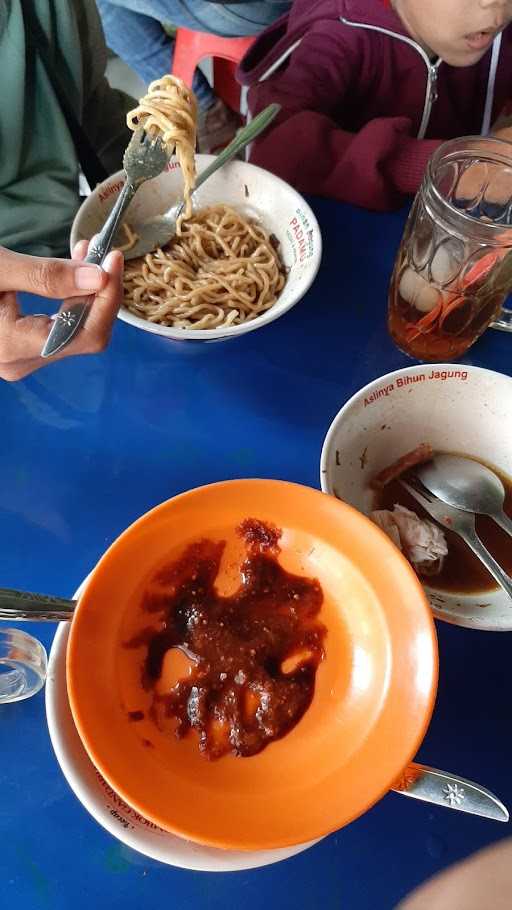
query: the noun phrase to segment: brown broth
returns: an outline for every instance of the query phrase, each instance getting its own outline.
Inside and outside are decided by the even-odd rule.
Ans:
[[[487,570],[464,542],[453,532],[443,528],[448,548],[441,573],[423,579],[429,587],[452,593],[475,594],[496,589],[497,584]],[[483,516],[476,516],[476,530],[483,543],[508,574],[512,575],[512,538],[490,518]],[[375,496],[374,509],[392,509],[395,504],[399,504],[411,510],[422,518],[433,520],[409,493],[403,488],[398,480],[394,480]],[[499,476],[505,488],[505,497],[504,510],[512,518],[512,481],[490,464],[488,466]]]
[[[147,628],[129,641],[126,647],[146,647],[142,670],[143,687],[152,695],[150,715],[161,729],[167,729],[170,719],[176,723],[174,730],[179,739],[193,729],[198,733],[200,750],[211,760],[228,753],[242,756],[254,755],[294,727],[310,705],[314,692],[316,672],[324,654],[323,643],[327,629],[317,619],[323,600],[323,593],[318,580],[287,573],[278,562],[280,530],[255,519],[246,519],[237,531],[244,541],[247,555],[240,568],[241,584],[232,596],[219,596],[215,586],[225,545],[223,541],[203,539],[191,544],[181,557],[160,571],[155,579],[162,591],[156,596],[150,594],[143,599],[142,608],[149,613],[159,613],[160,629]],[[181,678],[164,694],[157,691],[166,655],[172,648],[186,655],[190,663],[188,675]]]

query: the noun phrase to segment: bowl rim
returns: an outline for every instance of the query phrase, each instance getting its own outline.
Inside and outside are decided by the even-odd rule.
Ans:
[[[119,309],[118,318],[135,328],[173,340],[214,340],[231,338],[246,334],[271,323],[286,313],[306,295],[316,278],[322,261],[323,245],[321,230],[316,216],[308,202],[291,184],[264,168],[249,162],[239,160],[230,162],[223,166],[228,168],[230,163],[267,175],[274,183],[283,187],[287,193],[293,193],[304,211],[314,230],[319,245],[303,278],[303,282],[290,297],[285,306],[279,308],[279,298],[271,308],[249,322],[225,328],[211,329],[180,329],[149,322],[133,314],[123,306]],[[73,236],[77,232],[79,221],[89,209],[93,209],[99,194],[106,185],[123,179],[124,172],[121,168],[96,186],[86,198],[76,213],[72,223],[70,234],[70,250],[79,239]],[[217,156],[197,153],[195,157],[197,162],[205,167]]]
[[[197,823],[171,821],[161,809],[149,809],[138,796],[133,796],[116,777],[91,740],[90,731],[84,730],[79,708],[77,709],[75,688],[69,674],[70,656],[77,641],[76,624],[72,623],[67,659],[67,682],[71,709],[76,727],[87,753],[104,778],[129,805],[146,818],[168,831],[202,844],[232,850],[274,850],[321,838],[347,824],[363,814],[388,793],[396,779],[414,757],[426,734],[433,712],[437,695],[439,664],[437,637],[434,623],[427,599],[411,566],[392,544],[386,534],[370,522],[368,518],[347,504],[338,503],[348,513],[352,513],[360,523],[368,523],[376,540],[380,540],[384,547],[401,566],[402,577],[412,579],[417,592],[417,619],[421,616],[421,630],[424,646],[428,652],[428,686],[424,683],[421,692],[421,711],[415,710],[413,727],[408,736],[408,745],[390,773],[374,789],[357,807],[353,807],[347,817],[337,823],[330,820],[305,832],[303,837],[296,839],[280,836],[272,841],[250,840],[242,842],[237,835],[197,833]],[[91,580],[97,570],[102,570],[113,552],[123,545],[124,538],[141,524],[147,522],[151,515],[169,507],[169,502],[188,497],[209,488],[248,483],[280,484],[305,490],[323,497],[321,492],[305,485],[259,478],[223,481],[188,490],[151,509],[121,533],[102,556],[91,574]],[[392,673],[394,698],[403,699],[403,688],[395,665]],[[89,594],[91,587],[88,583],[85,594]],[[391,625],[397,622],[396,616]]]
[[[208,847],[188,841],[166,831],[158,831],[158,837],[154,836],[152,829],[147,830],[139,824],[127,827],[120,825],[110,809],[105,793],[99,783],[91,784],[84,773],[84,763],[97,771],[81,741],[72,716],[67,692],[65,666],[70,627],[69,622],[62,622],[58,625],[49,653],[49,667],[45,693],[45,710],[50,740],[59,766],[74,795],[96,822],[120,842],[149,858],[174,867],[193,871],[218,873],[262,868],[288,859],[314,846],[316,841],[273,851],[229,851]],[[77,600],[88,582],[85,577],[73,597]],[[68,710],[73,732],[68,732],[65,716]],[[74,736],[80,749],[80,757],[76,756],[73,750]],[[133,820],[133,810],[127,805],[129,822]],[[124,809],[119,807],[119,812],[124,815]]]
[[[462,370],[477,376],[487,374],[505,381],[512,387],[512,377],[497,370],[458,362],[460,363],[426,363],[416,364],[387,373],[377,377],[351,395],[334,416],[328,428],[322,447],[319,467],[321,488],[324,493],[335,496],[329,465],[332,461],[331,451],[333,440],[337,433],[340,425],[349,411],[360,397],[371,394],[374,388],[403,376],[431,369],[448,370]],[[481,611],[476,618],[469,618],[461,619],[458,614],[453,614],[445,608],[440,609],[435,602],[430,601],[430,608],[434,617],[438,620],[452,625],[477,631],[508,632],[512,631],[512,618],[505,622],[487,618],[487,614]]]
[[[383,382],[388,380],[392,381],[407,374],[422,372],[429,369],[440,370],[461,370],[469,373],[484,374],[490,374],[508,380],[512,385],[512,377],[498,371],[474,365],[447,363],[421,363],[402,368],[379,376],[360,388],[349,397],[335,415],[330,423],[323,442],[320,459],[320,482],[322,491],[330,495],[334,495],[333,487],[328,482],[328,473],[329,455],[333,439],[345,415],[358,400],[371,392],[375,386],[380,386]]]

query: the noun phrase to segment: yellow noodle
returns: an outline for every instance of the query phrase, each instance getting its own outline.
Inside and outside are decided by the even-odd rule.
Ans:
[[[195,165],[195,158],[197,107],[195,96],[182,80],[172,75],[166,75],[149,85],[148,92],[140,101],[138,106],[127,115],[127,124],[130,129],[135,130],[142,128],[147,132],[160,136],[170,155],[175,150],[184,178],[185,219],[190,217],[192,211],[190,195],[195,185],[196,174]]]
[[[121,226],[121,228],[125,234],[127,239],[125,243],[114,248],[123,253],[128,251],[132,249],[139,240],[139,236],[130,226],[126,221]]]
[[[226,205],[215,205],[197,213],[182,223],[180,232],[167,247],[127,263],[124,278],[124,305],[134,314],[149,321],[177,328],[210,329],[239,324],[254,319],[274,305],[285,283],[284,270],[278,254],[268,234],[257,222],[247,219]]]

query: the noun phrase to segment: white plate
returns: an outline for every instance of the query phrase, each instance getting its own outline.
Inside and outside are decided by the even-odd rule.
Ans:
[[[324,442],[321,458],[321,485],[324,492],[336,495],[366,514],[371,511],[373,499],[368,483],[378,472],[422,442],[430,443],[434,449],[469,454],[493,465],[512,478],[512,378],[483,368],[453,364],[433,364],[408,367],[378,378],[357,392],[342,408],[333,421]],[[506,594],[499,588],[476,594],[445,593],[425,584],[434,615],[439,619],[470,628],[497,631],[512,631],[512,606]]]
[[[137,328],[176,340],[217,340],[235,337],[257,329],[280,317],[299,301],[311,286],[321,262],[322,246],[320,230],[314,213],[300,194],[288,184],[268,171],[246,162],[232,161],[215,173],[194,195],[194,209],[220,203],[231,205],[244,215],[256,218],[266,230],[278,239],[280,256],[287,271],[286,283],[275,305],[254,320],[227,328],[195,330],[166,327],[140,318],[123,308],[119,311],[119,317]],[[142,185],[128,209],[127,220],[136,224],[163,213],[182,196],[183,180],[178,163],[172,160],[168,171]],[[103,225],[124,183],[123,172],[119,171],[97,186],[79,209],[73,223],[70,240],[71,250],[78,240],[91,238]],[[214,160],[214,156],[195,155],[198,174]]]
[[[200,845],[177,837],[159,828],[129,807],[106,783],[85,752],[75,727],[69,704],[66,683],[66,653],[69,630],[69,623],[61,623],[56,633],[50,653],[46,686],[46,712],[51,741],[59,764],[71,788],[82,804],[97,822],[124,844],[155,860],[178,867],[197,871],[224,872],[256,868],[278,862],[308,849],[312,843],[279,850],[252,852],[225,851]]]

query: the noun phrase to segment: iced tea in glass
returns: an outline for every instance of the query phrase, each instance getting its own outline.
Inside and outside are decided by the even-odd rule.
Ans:
[[[390,286],[388,324],[391,335],[398,347],[416,359],[428,361],[450,361],[463,355],[489,325],[512,332],[512,312],[502,308],[512,284],[512,143],[479,137],[468,137],[443,143],[430,160],[423,182],[412,207],[397,256]]]

